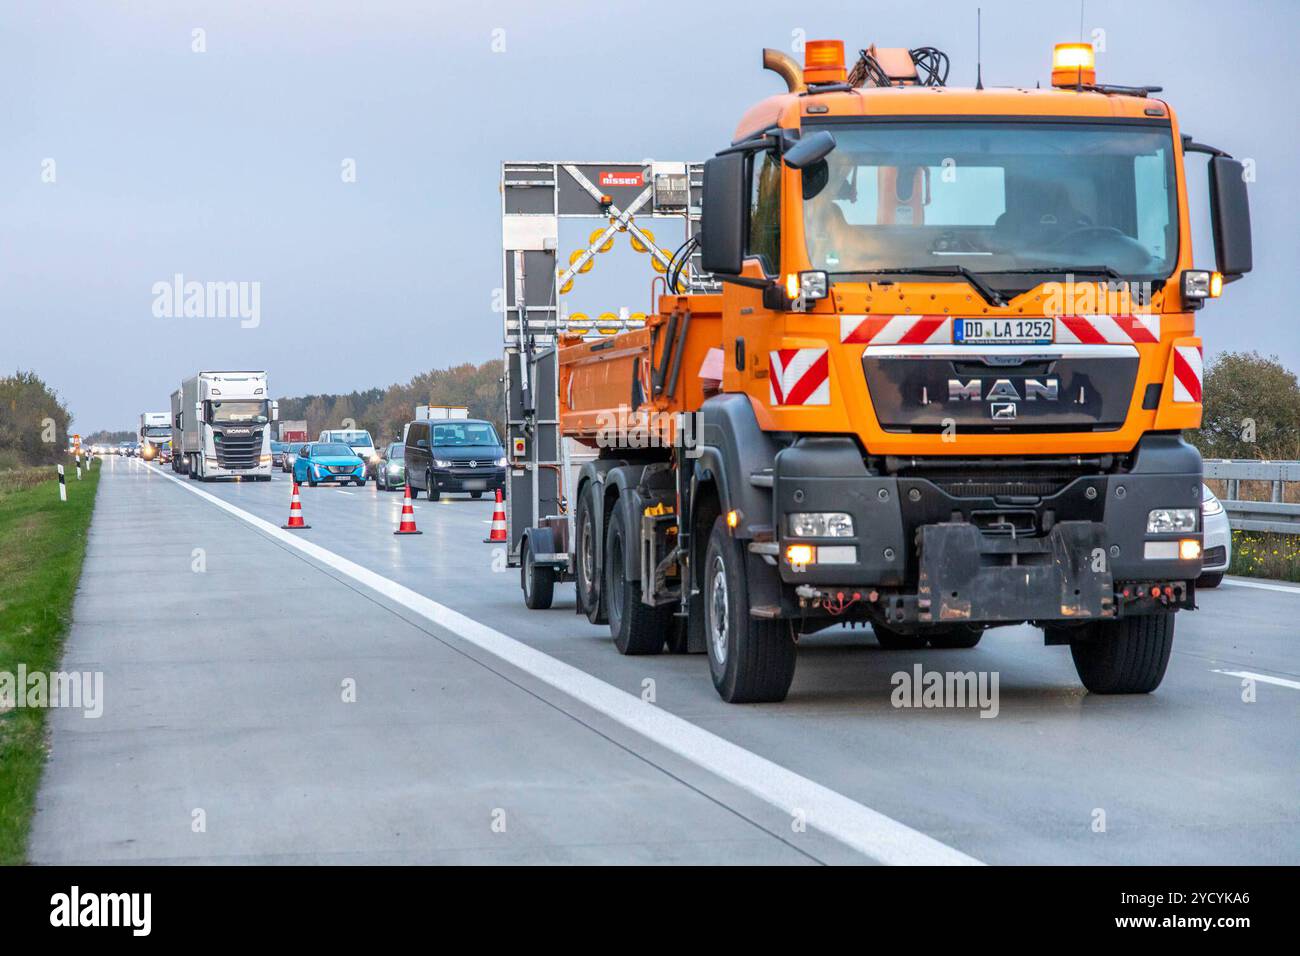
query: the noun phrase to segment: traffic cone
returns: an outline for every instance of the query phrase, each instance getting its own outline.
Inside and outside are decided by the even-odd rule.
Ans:
[[[496,488],[495,497],[495,506],[489,536],[484,539],[484,543],[504,542],[508,540],[506,522],[502,491]]]
[[[280,526],[284,529],[310,529],[309,525],[305,524],[302,513],[299,492],[299,486],[295,479],[292,484],[291,505],[289,518],[287,524]]]
[[[399,526],[394,535],[413,534],[422,534],[416,527],[409,481],[405,486],[404,498]]]

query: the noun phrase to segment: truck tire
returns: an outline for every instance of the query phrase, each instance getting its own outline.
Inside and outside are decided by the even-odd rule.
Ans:
[[[575,527],[575,588],[580,609],[592,624],[608,623],[608,616],[602,600],[602,593],[599,583],[599,542],[595,519],[594,484],[584,489],[578,500]]]
[[[470,493],[471,499],[477,500],[482,499],[484,493],[481,491],[475,491]]]
[[[975,625],[957,624],[943,626],[926,635],[930,646],[937,649],[969,649],[975,647],[982,637],[983,629]]]
[[[626,528],[625,508],[616,504],[607,530],[604,566],[606,599],[609,626],[617,649],[623,655],[642,655],[657,654],[663,649],[668,631],[672,624],[672,606],[653,607],[642,602],[640,583],[626,580],[624,570],[627,565],[629,549],[637,546]]]
[[[1224,572],[1207,572],[1198,577],[1196,584],[1197,589],[1213,589],[1220,586],[1224,577]]]
[[[1125,618],[1115,621],[1096,622],[1081,630],[1070,645],[1073,659],[1080,680],[1090,692],[1100,694],[1148,693],[1156,689],[1162,681],[1170,655],[1174,633],[1174,613],[1160,613]]]
[[[748,584],[742,543],[732,537],[723,517],[714,520],[706,551],[703,569],[703,600],[706,625],[706,641],[712,680],[720,696],[729,703],[779,702],[786,698],[795,671],[796,649],[788,621],[756,619],[749,614]]]
[[[898,631],[878,622],[872,622],[872,629],[880,646],[884,650],[919,650],[927,646],[927,637],[922,634],[911,634]]]
[[[521,586],[524,592],[525,604],[530,609],[549,609],[552,605],[555,580],[555,568],[548,566],[540,566],[535,563],[531,538],[525,536],[521,564]]]

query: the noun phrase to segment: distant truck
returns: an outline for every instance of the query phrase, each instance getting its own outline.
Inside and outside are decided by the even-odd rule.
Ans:
[[[467,420],[469,409],[465,406],[415,405],[415,421],[434,420]],[[403,425],[403,443],[405,443],[410,423]]]
[[[468,406],[417,405],[415,409],[415,420],[446,419],[468,419]]]
[[[174,448],[174,458],[182,461],[176,466],[179,471],[203,481],[222,478],[246,478],[269,482],[272,472],[271,423],[278,418],[278,404],[268,399],[267,373],[263,371],[204,371],[182,382],[179,396],[173,395],[173,424],[180,437]]]
[[[136,438],[140,447],[140,455],[143,460],[149,461],[157,459],[164,460],[170,457],[172,433],[170,416],[168,412],[141,412]]]
[[[277,435],[277,440],[283,443],[305,442],[309,440],[306,420],[283,420],[278,422]]]

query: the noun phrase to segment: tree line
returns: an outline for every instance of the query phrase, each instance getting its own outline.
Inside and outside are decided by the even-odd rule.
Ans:
[[[279,399],[280,420],[306,420],[308,434],[314,437],[324,430],[349,427],[369,430],[378,445],[401,439],[404,425],[413,419],[415,406],[424,404],[466,406],[470,417],[493,421],[501,431],[504,423],[503,362],[496,358],[478,365],[470,363],[420,373],[407,382],[343,394],[326,393]]]

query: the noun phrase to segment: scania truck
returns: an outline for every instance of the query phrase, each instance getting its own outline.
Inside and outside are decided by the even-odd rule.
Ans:
[[[792,683],[798,637],[840,623],[870,624],[884,648],[971,648],[992,628],[1027,623],[1040,627],[1047,645],[1069,645],[1081,683],[1095,693],[1149,693],[1165,674],[1178,610],[1192,610],[1202,562],[1201,458],[1181,434],[1201,423],[1202,345],[1194,324],[1199,310],[1253,266],[1244,164],[1184,132],[1157,88],[1098,83],[1090,45],[1058,45],[1048,87],[954,89],[944,85],[948,60],[934,48],[862,50],[850,71],[840,41],[809,41],[802,67],[784,53],[765,51],[763,61],[787,86],[746,112],[727,145],[702,168],[701,230],[674,256],[647,327],[600,337],[558,334],[559,433],[599,449],[559,506],[523,532],[521,576],[528,606],[546,606],[556,578],[574,578],[580,611],[608,624],[620,652],[703,651],[719,694],[729,702],[781,701]],[[1216,268],[1194,256],[1187,190],[1193,154],[1206,156]],[[545,434],[525,392],[510,396],[514,457]],[[697,293],[679,280],[699,246],[701,266],[721,287]]]
[[[271,423],[278,418],[278,404],[268,398],[267,374],[263,371],[205,371],[183,381],[178,394],[173,395],[174,425],[181,439],[174,449],[174,459],[184,459],[178,467],[192,478],[204,481],[223,478],[235,478],[270,481],[272,472]]]

